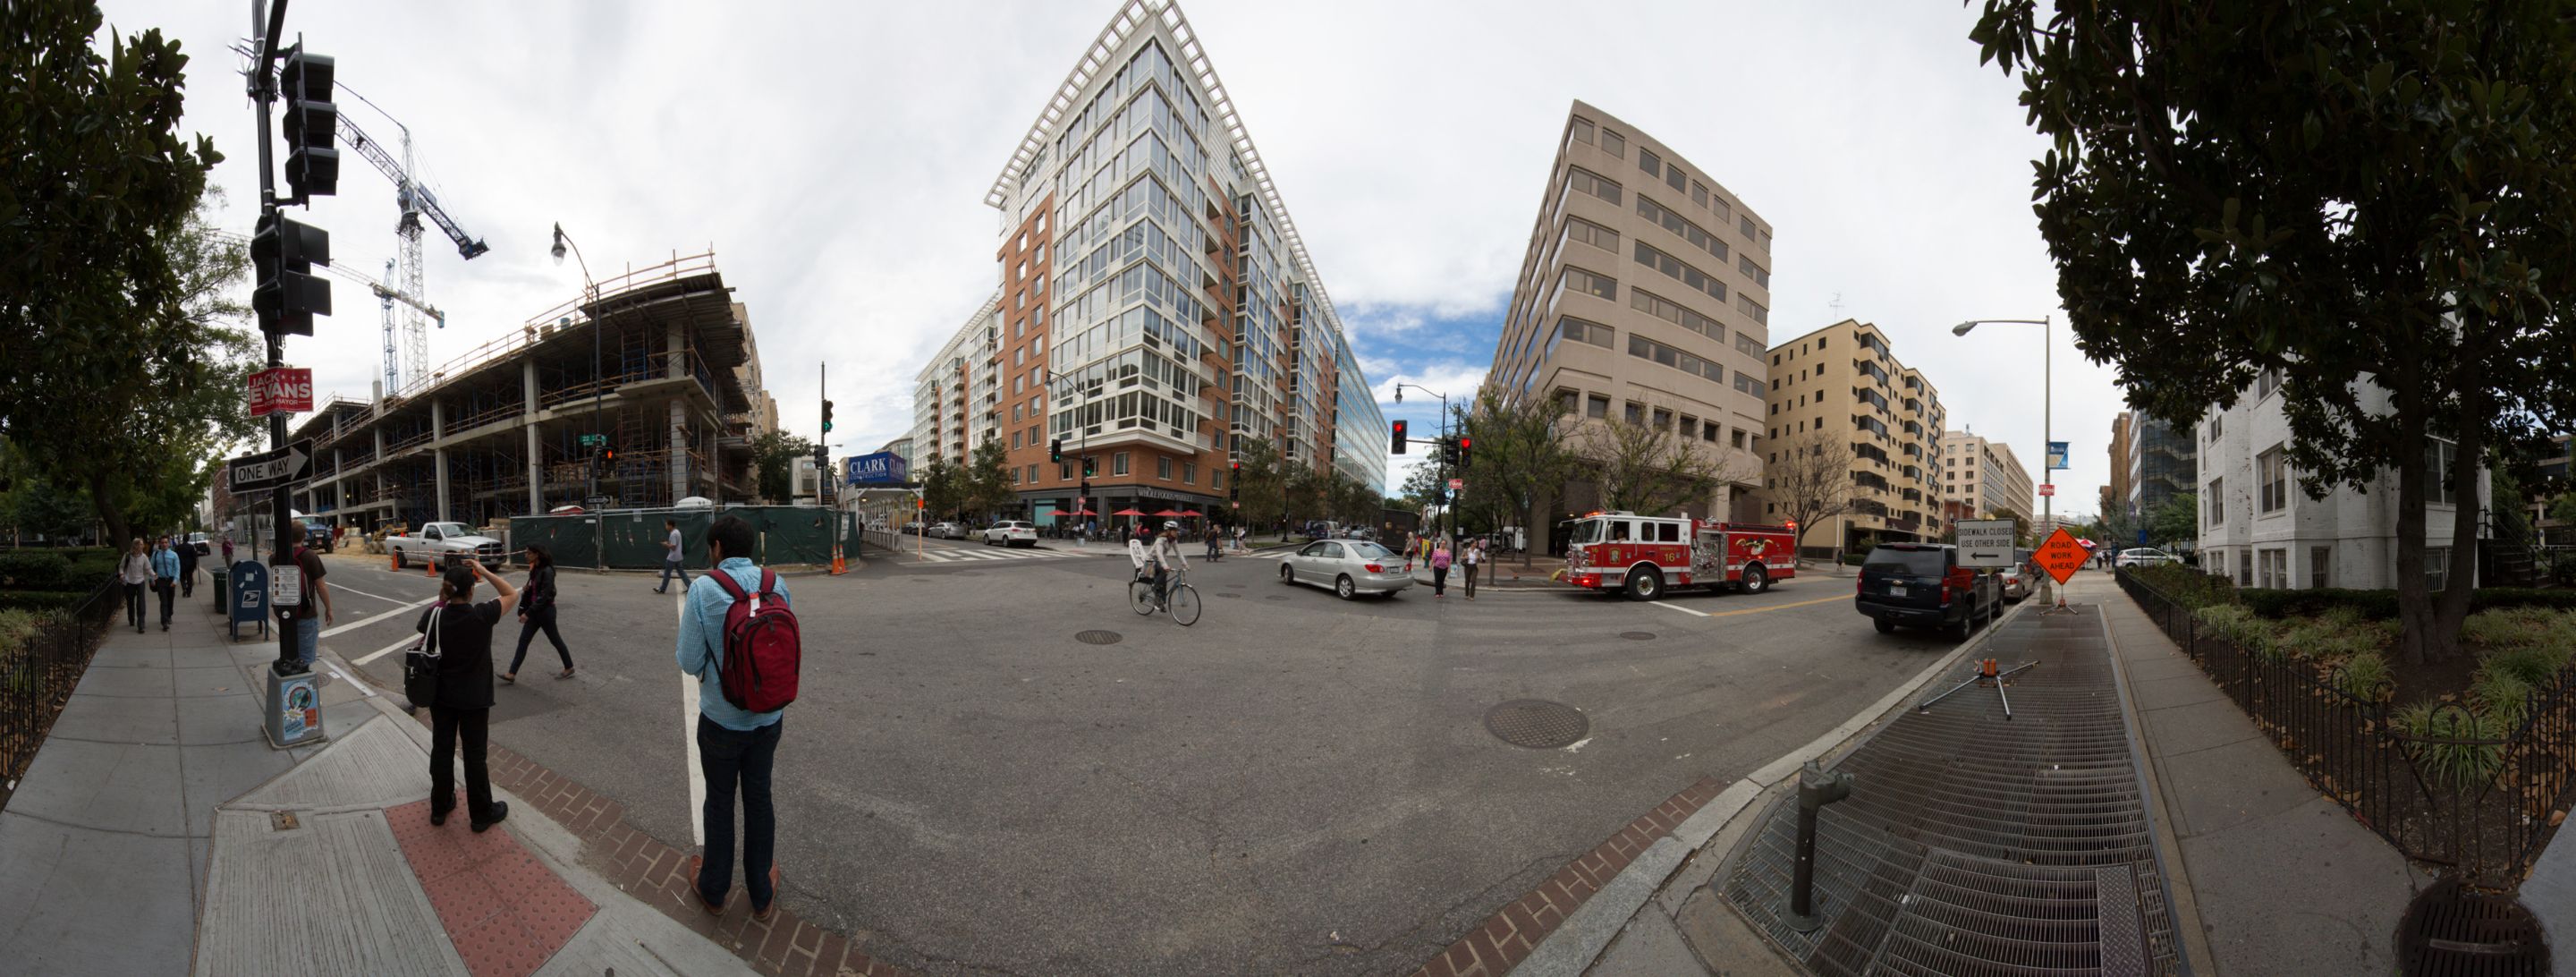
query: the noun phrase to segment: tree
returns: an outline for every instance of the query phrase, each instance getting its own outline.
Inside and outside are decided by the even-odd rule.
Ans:
[[[997,437],[988,436],[974,448],[971,462],[963,474],[960,506],[986,518],[1013,505],[1016,499],[1002,441]]]
[[[0,128],[14,134],[10,150],[0,153],[0,362],[9,363],[10,383],[0,385],[0,432],[39,462],[52,484],[86,493],[117,546],[133,534],[127,504],[151,480],[197,466],[181,456],[205,439],[183,428],[206,420],[192,392],[223,383],[238,416],[241,384],[209,350],[225,346],[218,325],[189,304],[203,298],[189,278],[187,260],[240,254],[191,233],[189,222],[205,191],[207,172],[222,158],[205,136],[188,143],[179,136],[187,57],[157,30],[110,38],[105,53],[92,45],[103,19],[95,3],[10,4],[0,23]]]
[[[2016,546],[2027,548],[2033,546],[2035,542],[2032,537],[2031,522],[2027,517],[2014,510],[1995,509],[1987,513],[1985,518],[1996,520],[2008,519],[2012,521]]]
[[[1466,482],[1458,505],[1478,527],[1491,530],[1514,525],[1543,538],[1542,533],[1530,529],[1533,510],[1544,498],[1559,494],[1577,470],[1575,455],[1567,448],[1565,435],[1576,419],[1565,403],[1551,398],[1530,397],[1508,402],[1493,387],[1480,389],[1472,409],[1456,408],[1456,427],[1472,440],[1472,451],[1460,476]],[[1527,566],[1532,556],[1524,549],[1522,562]]]
[[[1277,448],[1265,439],[1255,437],[1242,440],[1237,446],[1235,457],[1243,466],[1235,475],[1234,490],[1238,493],[1243,519],[1248,526],[1261,527],[1278,523],[1286,514],[1286,473]]]
[[[2146,525],[2150,538],[2158,546],[2171,547],[2179,541],[2197,538],[2199,519],[2198,497],[2196,493],[2177,493],[2164,501],[2147,519]]]
[[[793,473],[797,459],[813,456],[813,444],[800,436],[781,431],[772,431],[762,435],[752,443],[753,466],[756,477],[757,494],[767,502],[783,503],[795,497]]]
[[[2550,519],[2563,524],[2576,524],[2576,492],[2568,492],[2557,497],[2549,509]]]
[[[1799,526],[1802,540],[1805,530],[1849,510],[1855,496],[1854,457],[1850,442],[1843,436],[1816,430],[1792,437],[1770,457],[1764,471],[1766,490],[1783,517]]]
[[[1671,428],[1617,421],[1584,425],[1573,452],[1596,488],[1602,509],[1624,510],[1646,515],[1661,515],[1691,501],[1706,501],[1719,483],[1735,480],[1731,462],[1715,452],[1701,450],[1680,438]]]
[[[2576,249],[2576,25],[2553,0],[2389,0],[2368,4],[2171,4],[2121,0],[2059,6],[2044,30],[2035,25],[2036,0],[1989,0],[1971,39],[2007,72],[2022,69],[2030,122],[2055,145],[2035,166],[2036,208],[2080,349],[2118,367],[2131,404],[2165,420],[2197,419],[2209,405],[2229,406],[2267,370],[2281,382],[2291,434],[2289,457],[2311,497],[2397,472],[2397,576],[2405,661],[2418,663],[2458,655],[2473,574],[2451,574],[2441,595],[2430,594],[2425,574],[2427,502],[2436,493],[2454,498],[2454,566],[2473,558],[2479,518],[2477,460],[2493,452],[2532,457],[2542,435],[2576,425],[2576,376],[2563,369]],[[2442,442],[2465,464],[2441,464]]]
[[[966,493],[963,481],[964,472],[941,455],[935,455],[922,473],[923,503],[933,521],[953,518],[963,506]]]

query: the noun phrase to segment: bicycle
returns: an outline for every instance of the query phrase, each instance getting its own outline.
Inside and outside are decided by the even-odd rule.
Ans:
[[[1187,581],[1187,570],[1175,569],[1170,574],[1164,601],[1158,604],[1154,595],[1154,586],[1149,574],[1142,576],[1131,582],[1131,608],[1141,616],[1149,616],[1157,610],[1166,610],[1178,624],[1186,627],[1194,624],[1200,618],[1201,604],[1198,592]]]

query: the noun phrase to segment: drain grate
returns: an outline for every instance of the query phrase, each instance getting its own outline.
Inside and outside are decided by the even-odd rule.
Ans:
[[[1581,740],[1588,731],[1588,720],[1580,710],[1565,704],[1548,700],[1522,699],[1503,702],[1489,709],[1484,717],[1485,726],[1494,736],[1512,745],[1537,749],[1559,748]]]
[[[1624,639],[1638,641],[1653,640],[1658,636],[1653,633],[1640,631],[1625,631],[1618,636]]]
[[[1109,645],[1116,644],[1123,640],[1123,635],[1115,631],[1094,629],[1081,631],[1075,635],[1076,640],[1086,644],[1099,645]]]
[[[2510,896],[2476,892],[2447,877],[2435,884],[2413,902],[2399,927],[2397,939],[2402,973],[2467,977],[2543,977],[2551,972],[2549,952],[2532,914]]]

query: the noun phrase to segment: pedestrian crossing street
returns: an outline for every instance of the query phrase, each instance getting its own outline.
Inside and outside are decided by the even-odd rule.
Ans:
[[[1125,556],[1124,552],[1105,546],[1097,546],[1086,549],[1025,548],[1019,549],[1000,547],[978,548],[974,547],[930,548],[918,554],[907,550],[898,554],[899,561],[919,563],[962,563],[1009,560],[1035,560],[1106,556]]]

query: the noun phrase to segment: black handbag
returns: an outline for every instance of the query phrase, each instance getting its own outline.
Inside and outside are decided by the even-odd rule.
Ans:
[[[406,653],[404,665],[404,693],[411,709],[434,707],[436,703],[441,652],[435,641],[439,621],[443,616],[443,603],[430,609],[424,634]]]

